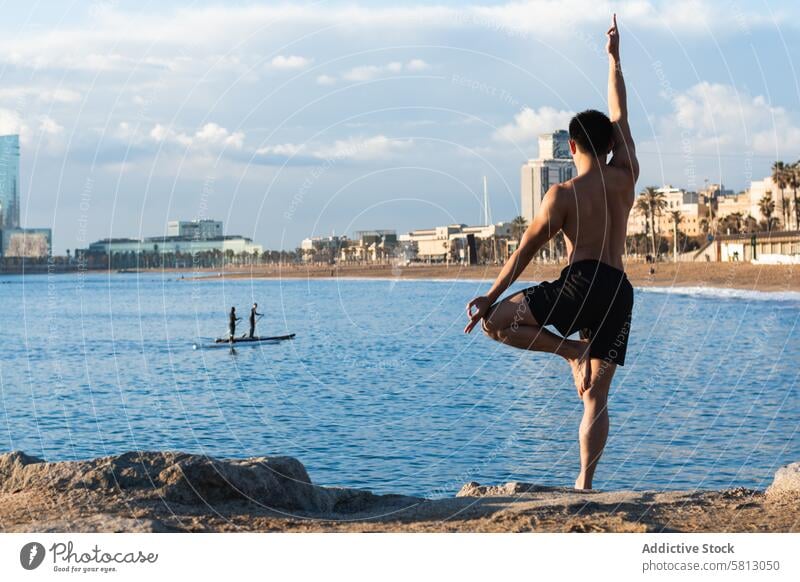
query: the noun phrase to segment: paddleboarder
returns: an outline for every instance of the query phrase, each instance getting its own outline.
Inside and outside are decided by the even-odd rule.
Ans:
[[[257,303],[253,303],[250,313],[249,320],[250,327],[249,334],[249,338],[255,338],[255,329],[257,318],[264,315],[257,312]]]
[[[230,311],[229,318],[229,341],[232,342],[234,341],[236,328],[236,322],[241,320],[241,318],[237,317],[235,308],[236,307],[232,306]]]

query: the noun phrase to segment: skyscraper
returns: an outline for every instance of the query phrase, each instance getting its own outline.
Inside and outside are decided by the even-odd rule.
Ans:
[[[0,136],[0,229],[10,229],[19,228],[20,222],[19,193],[19,135]]]
[[[523,164],[521,171],[521,206],[522,216],[530,223],[541,205],[541,201],[548,189],[553,185],[570,179],[575,176],[577,172],[572,160],[568,143],[569,137],[567,131],[560,130],[549,134],[543,134],[539,136],[539,157]]]

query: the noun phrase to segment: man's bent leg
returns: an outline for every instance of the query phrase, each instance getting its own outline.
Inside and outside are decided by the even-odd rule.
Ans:
[[[605,446],[609,429],[609,418],[607,405],[610,386],[616,369],[616,364],[601,359],[591,358],[591,365],[592,374],[589,389],[583,392],[584,413],[579,430],[579,437],[581,470],[575,484],[575,489],[591,489],[594,473]]]
[[[518,293],[495,305],[483,321],[482,326],[485,333],[494,340],[517,348],[556,354],[567,360],[571,367],[576,386],[588,387],[591,372],[588,357],[588,342],[569,340],[553,333],[539,325],[529,308],[527,301],[522,293]]]
[[[585,349],[581,343],[561,337],[540,326],[529,309],[526,299],[522,293],[518,293],[493,306],[482,324],[484,332],[492,339],[511,346],[532,351],[541,351],[560,355],[566,359],[575,358]]]

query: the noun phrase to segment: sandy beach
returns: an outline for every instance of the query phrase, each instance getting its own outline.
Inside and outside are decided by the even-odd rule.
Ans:
[[[784,291],[800,291],[800,267],[791,265],[755,265],[748,263],[660,263],[655,266],[655,274],[649,274],[650,266],[642,263],[630,263],[625,269],[635,287],[711,287],[773,292]],[[293,266],[262,266],[239,269],[196,271],[184,276],[205,277],[249,278],[312,278],[316,279],[333,278],[445,279],[474,280],[493,280],[500,271],[500,266],[485,266],[467,267],[463,266],[427,265],[396,267],[388,265],[356,266]],[[522,273],[521,280],[536,281],[556,279],[565,265],[532,264]]]
[[[428,499],[398,495],[379,495],[361,490],[314,485],[302,463],[290,457],[264,457],[236,460],[220,460],[202,456],[162,452],[129,453],[86,461],[50,463],[17,452],[0,455],[0,530],[8,532],[219,532],[223,531],[282,532],[800,532],[800,464],[795,463],[779,470],[772,485],[766,491],[738,488],[716,491],[584,491],[522,483],[488,486],[466,483],[454,498]]]

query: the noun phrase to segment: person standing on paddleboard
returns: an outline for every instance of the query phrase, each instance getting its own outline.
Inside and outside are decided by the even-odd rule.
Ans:
[[[236,327],[236,322],[242,320],[236,316],[235,307],[231,307],[231,310],[229,316],[229,340],[232,341],[234,340]]]
[[[250,313],[249,320],[250,327],[249,336],[251,339],[255,337],[255,328],[257,319],[255,318],[258,316],[262,316],[264,315],[257,312],[257,303],[253,303]]]

